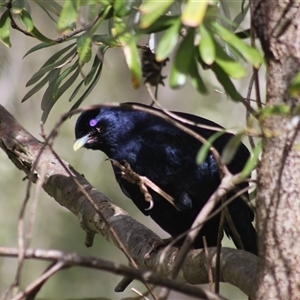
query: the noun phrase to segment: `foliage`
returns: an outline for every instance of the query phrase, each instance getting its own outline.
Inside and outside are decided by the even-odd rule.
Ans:
[[[34,73],[27,83],[31,88],[21,101],[27,100],[39,90],[47,85],[41,104],[43,112],[42,121],[45,122],[51,109],[58,99],[69,89],[74,89],[68,101],[76,101],[70,109],[75,109],[83,102],[100,79],[104,56],[108,49],[117,47],[122,48],[131,75],[133,88],[137,88],[141,85],[143,62],[140,57],[139,48],[144,48],[138,42],[144,35],[148,37],[150,49],[155,52],[156,62],[164,62],[169,56],[173,56],[169,77],[169,85],[173,88],[180,88],[190,79],[192,84],[199,93],[207,93],[207,84],[203,78],[203,70],[210,69],[231,99],[238,101],[242,98],[230,78],[238,79],[246,75],[246,62],[257,68],[264,62],[261,54],[254,48],[248,45],[240,38],[241,34],[236,32],[247,12],[249,7],[242,2],[241,11],[235,19],[231,21],[225,1],[203,1],[199,3],[191,0],[184,2],[180,0],[153,1],[127,0],[114,0],[64,1],[61,7],[61,2],[36,0],[32,2],[22,1],[9,1],[3,4],[3,12],[0,19],[0,40],[5,46],[10,47],[10,21],[12,27],[36,39],[41,42],[26,53],[25,57],[46,47],[53,47],[62,43],[64,47],[47,60],[39,70]],[[36,28],[35,23],[30,13],[30,5],[39,5],[53,22],[60,35],[57,39],[52,39],[44,35]],[[103,24],[107,24],[107,34],[99,34],[99,27]],[[83,27],[79,22],[84,10],[88,16]],[[81,77],[81,81],[76,86],[72,87],[76,80]],[[156,43],[158,33],[162,34],[162,38]]]

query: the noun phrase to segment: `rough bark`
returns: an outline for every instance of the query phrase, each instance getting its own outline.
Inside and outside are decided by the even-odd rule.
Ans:
[[[113,229],[129,254],[135,261],[141,270],[157,271],[159,266],[159,273],[165,277],[170,273],[178,252],[178,248],[171,248],[164,260],[160,262],[161,251],[153,252],[147,260],[144,255],[150,251],[149,239],[158,238],[153,232],[130,217],[127,213],[110,201],[107,197],[90,185],[88,181],[65,162],[68,169],[92,198],[106,220],[105,223],[76,185],[74,181],[50,150],[46,147],[36,165],[34,172],[37,177],[45,167],[47,171],[43,186],[44,190],[60,204],[68,209],[77,216],[83,229],[90,234],[100,234],[116,246],[121,248],[112,235],[111,228]],[[15,165],[27,174],[31,174],[31,169],[43,145],[29,133],[0,105],[0,147],[4,150]],[[253,297],[255,293],[255,286],[257,258],[253,255],[244,251],[226,248],[222,248],[221,255],[221,281],[230,283],[236,286],[249,296]],[[208,259],[203,250],[191,250],[187,256],[178,277],[179,281],[192,284],[208,283],[208,270],[210,265],[214,275],[216,264],[216,248],[208,248]]]
[[[292,115],[299,102],[300,98],[292,98],[287,91],[288,87],[295,75],[300,69],[300,1],[255,0],[251,2],[253,24],[263,47],[267,64],[267,106],[286,104],[290,107],[291,113],[284,115],[272,115],[261,120],[263,135],[263,153],[258,171],[257,210],[257,222],[259,253],[259,262],[257,299],[300,299],[300,183],[300,156],[299,145],[300,141],[299,126],[299,120]]]

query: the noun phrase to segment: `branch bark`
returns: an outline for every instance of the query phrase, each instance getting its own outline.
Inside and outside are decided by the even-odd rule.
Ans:
[[[43,189],[60,204],[65,207],[77,216],[82,228],[91,236],[98,233],[120,249],[120,245],[112,235],[111,230],[115,232],[129,254],[137,264],[140,270],[149,270],[157,273],[166,278],[172,269],[179,248],[171,248],[162,261],[160,257],[162,251],[152,252],[150,256],[145,256],[151,249],[148,239],[158,239],[157,235],[144,226],[133,219],[124,211],[113,203],[107,197],[90,185],[88,181],[71,167],[68,163],[64,162],[69,171],[68,173],[48,147],[44,149],[33,171],[31,170],[36,158],[44,145],[24,129],[4,108],[0,105],[0,146],[7,154],[16,167],[23,171],[34,181],[31,175],[37,176],[45,166],[47,173],[44,180]],[[255,293],[256,271],[257,257],[244,251],[226,248],[222,248],[221,255],[221,281],[235,285],[250,297],[254,297]],[[216,262],[216,248],[209,248],[207,257],[204,250],[190,250],[176,280],[186,283],[195,284],[208,283],[208,266],[212,267],[214,277]],[[107,222],[102,220],[91,204],[82,193],[71,177],[69,172],[73,175],[91,198]]]
[[[251,4],[253,24],[263,47],[267,63],[267,107],[278,105],[288,105],[291,113],[284,115],[271,115],[261,121],[263,135],[263,153],[260,166],[258,170],[257,201],[257,222],[259,253],[259,266],[257,299],[300,299],[300,258],[299,254],[300,244],[300,196],[300,154],[298,146],[300,142],[299,125],[299,118],[294,115],[300,102],[300,97],[292,98],[288,92],[288,88],[292,80],[300,69],[300,2],[295,0],[287,1],[274,1],[252,0]]]

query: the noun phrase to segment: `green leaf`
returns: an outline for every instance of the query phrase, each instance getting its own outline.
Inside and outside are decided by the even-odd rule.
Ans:
[[[142,4],[139,9],[142,15],[141,18],[140,24],[141,28],[146,28],[148,27],[156,21],[160,16],[166,12],[168,8],[172,5],[175,0],[154,1],[152,0],[145,0]]]
[[[246,69],[245,69],[236,61],[226,54],[226,53],[221,47],[218,43],[215,43],[216,54],[215,61],[228,75],[229,76],[236,79],[239,79],[245,76],[247,73]]]
[[[19,16],[20,15],[21,20],[25,27],[28,32],[32,32],[32,31],[34,27],[33,21],[29,13],[29,12],[24,9],[20,12]]]
[[[89,33],[89,32],[83,34],[77,38],[77,51],[79,58],[79,62],[80,64],[84,63],[88,63],[90,61],[92,53],[91,47],[91,43],[92,39]]]
[[[178,17],[176,16],[170,16],[162,15],[152,24],[149,27],[145,28],[139,28],[141,27],[135,28],[136,33],[139,34],[146,34],[155,33],[167,30],[169,28],[178,20]]]
[[[269,116],[274,115],[286,115],[290,114],[291,109],[290,106],[289,106],[285,104],[280,104],[276,105],[268,106],[260,110],[257,115],[258,115],[259,120],[261,120]]]
[[[262,64],[264,63],[264,60],[262,56],[258,51],[258,50],[248,45],[247,45],[233,33],[218,23],[216,22],[212,22],[211,24],[215,31],[221,38],[221,39],[235,49],[247,60],[256,68],[257,68]]]
[[[210,65],[215,61],[216,54],[215,43],[213,38],[211,34],[204,25],[205,24],[201,24],[201,26],[199,28],[199,32],[201,36],[201,38],[199,46],[199,52],[203,61],[207,64]]]
[[[255,147],[251,156],[252,157],[249,157],[241,173],[241,177],[246,179],[255,168],[258,162],[259,158],[259,156],[262,150],[262,145],[260,141]]]
[[[126,25],[122,19],[120,18],[115,17],[114,20],[115,27],[117,35],[118,34],[119,34],[118,38],[122,45],[122,47],[126,62],[130,70],[131,74],[132,84],[135,89],[139,87],[141,81],[142,75],[141,64],[139,52],[135,42],[134,38],[130,33],[126,32]]]
[[[90,93],[93,89],[97,83],[99,81],[102,69],[103,63],[99,65],[97,72],[93,80],[89,86],[85,91],[83,94],[76,102],[71,108],[70,111],[78,108],[84,100]],[[78,92],[83,82],[83,81],[77,86],[76,91],[77,89],[76,93]],[[73,99],[73,95],[72,95],[69,100],[70,102],[72,97]]]
[[[110,48],[114,48],[119,46],[119,44],[115,37],[113,37],[107,34],[104,34],[100,35],[93,35],[92,40],[94,43],[98,45],[102,45],[102,44]]]
[[[289,87],[288,86],[288,91],[292,97],[298,97],[300,94],[300,72],[298,72],[292,81]]]
[[[174,89],[180,88],[185,85],[186,81],[187,75],[183,74],[184,73],[179,72],[175,65],[175,63],[173,62],[170,73],[169,80],[170,87]]]
[[[25,7],[25,1],[23,0],[12,0],[12,10],[11,8],[12,13],[17,14],[19,14]]]
[[[35,27],[34,26],[31,32],[32,35],[40,41],[46,43],[53,45],[57,44],[58,43],[54,40],[50,39],[44,35]]]
[[[41,109],[44,111],[47,107],[47,106],[49,107],[51,103],[51,107],[53,106],[56,101],[54,96],[54,92],[55,84],[58,78],[60,71],[59,69],[55,69],[51,71],[49,77],[49,84],[43,96],[41,103]],[[50,108],[47,114],[47,116],[50,111]],[[47,119],[41,119],[44,121]]]
[[[100,47],[96,54],[94,60],[93,64],[89,72],[86,76],[84,80],[84,84],[87,85],[88,85],[93,78],[96,72],[96,71],[101,63],[103,63],[104,55],[104,51]]]
[[[84,82],[84,80],[82,80],[74,90],[70,97],[68,101],[71,102],[75,97],[78,93]]]
[[[23,102],[30,98],[33,95],[39,91],[43,86],[49,82],[50,75],[51,77],[52,75],[50,71],[41,81],[25,94],[26,95],[22,98],[21,102]]]
[[[0,41],[7,47],[11,47],[10,38],[10,30],[9,26],[10,22],[9,16],[9,12],[7,9],[2,15],[0,19]]]
[[[58,61],[55,61],[70,48],[75,45],[73,44],[72,44],[59,51],[49,58],[40,69],[39,71],[35,73],[27,83],[26,86],[29,86],[33,84],[39,80],[46,73],[57,67],[58,67],[65,63],[70,57],[76,53],[76,49],[75,47],[68,52],[63,58]]]
[[[179,19],[178,19],[174,21],[173,22],[172,26],[167,29],[160,41],[156,50],[156,60],[159,61],[164,61],[169,55],[173,50],[176,45],[178,40],[178,36],[181,25],[181,23]]]
[[[183,24],[190,27],[195,27],[199,26],[202,22],[206,13],[206,11],[208,4],[208,0],[194,1],[196,0],[188,0],[184,8],[181,18]]]
[[[73,84],[80,73],[80,68],[77,68],[73,75],[60,87],[57,93],[57,99],[60,98],[63,93]]]
[[[76,62],[71,66],[69,67],[60,74],[57,79],[55,83],[55,85],[53,89],[53,97],[56,98],[56,101],[59,97],[58,96],[58,91],[61,84],[64,79],[76,69],[80,72],[80,69],[78,65],[78,62]]]
[[[232,100],[236,101],[240,101],[242,97],[236,89],[234,85],[226,73],[215,63],[211,65],[211,69],[215,74],[219,82],[223,87],[225,91]]]
[[[230,164],[230,163],[235,155],[242,141],[242,139],[245,134],[245,130],[244,130],[232,136],[224,148],[222,152],[221,159],[222,163],[226,165]]]
[[[78,12],[77,8],[76,1],[67,1],[69,0],[65,1],[61,12],[60,17],[58,21],[57,28],[58,31],[63,32],[68,30],[72,30],[74,28],[74,24],[77,20],[78,16]]]
[[[209,151],[216,139],[220,137],[221,135],[225,133],[225,131],[220,131],[213,134],[213,135],[208,138],[205,144],[203,144],[198,153],[196,157],[196,164],[199,165],[203,163],[207,157]]]
[[[114,15],[120,17],[127,15],[131,12],[132,6],[135,2],[135,0],[115,0],[114,3]]]
[[[191,77],[191,82],[194,88],[199,92],[203,94],[207,94],[207,89],[198,71],[197,63],[195,57],[194,59],[194,63],[192,63],[189,70],[189,74]]]
[[[175,66],[179,72],[185,74],[189,74],[191,66],[194,62],[194,57],[196,50],[196,49],[194,45],[194,36],[195,30],[191,28],[192,29],[189,29],[186,36],[181,43],[179,47],[175,56],[174,61]]]

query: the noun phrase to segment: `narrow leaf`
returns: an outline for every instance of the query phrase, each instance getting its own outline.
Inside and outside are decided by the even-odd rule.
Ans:
[[[262,150],[262,145],[260,141],[255,147],[251,156],[252,157],[249,157],[241,173],[242,178],[247,178],[256,166],[258,162],[259,158],[259,156]]]
[[[211,34],[204,25],[205,24],[201,24],[201,26],[199,28],[199,32],[201,36],[201,38],[199,46],[199,52],[203,61],[207,64],[210,65],[215,61],[216,54],[215,43],[213,38]]]
[[[130,33],[126,32],[126,25],[122,19],[120,18],[115,17],[114,20],[115,25],[116,33],[119,34],[119,41],[121,42],[126,62],[130,70],[131,74],[131,76],[132,84],[135,89],[139,87],[141,81],[142,75],[141,64],[139,52],[133,36]]]
[[[239,132],[235,135],[233,135],[227,143],[222,152],[221,159],[223,163],[224,164],[226,165],[230,163],[235,155],[242,141],[242,139],[245,133],[244,129],[243,131]]]
[[[255,67],[257,68],[262,64],[264,63],[264,60],[262,56],[258,51],[258,50],[248,45],[247,45],[239,38],[233,33],[218,23],[216,22],[212,22],[211,24],[214,29],[215,29],[216,33],[220,36],[222,40],[238,51],[247,60]]]
[[[189,74],[191,78],[191,82],[193,86],[198,92],[203,94],[207,94],[207,89],[199,73],[197,65],[198,65],[194,57],[194,63],[192,63],[189,70]]]
[[[10,22],[9,17],[9,12],[7,9],[2,15],[0,19],[0,41],[7,47],[11,47],[10,38],[10,33],[9,26]]]
[[[142,15],[141,18],[141,25],[140,23],[141,28],[146,28],[150,26],[152,24],[163,14],[164,14],[174,1],[174,0],[155,1],[151,0],[147,0],[142,3],[142,4],[139,9]]]
[[[80,64],[84,63],[88,63],[90,61],[92,53],[91,46],[91,41],[92,41],[91,37],[89,33],[85,33],[87,34],[83,34],[77,38],[77,51],[79,58],[79,62]]]
[[[178,40],[178,36],[181,25],[181,23],[179,19],[177,19],[170,28],[167,29],[160,41],[156,50],[156,60],[159,61],[164,61],[169,55],[173,50],[176,45]]]
[[[171,69],[169,79],[169,83],[171,88],[175,89],[180,88],[185,85],[187,76],[186,74],[179,72],[175,65],[175,63],[173,63]]]
[[[65,63],[67,60],[69,58],[76,53],[76,48],[74,48],[66,54],[63,58],[58,61],[56,61],[58,57],[59,57],[64,53],[66,52],[66,48],[70,48],[69,46],[73,46],[74,45],[70,45],[67,47],[61,50],[55,54],[50,58],[47,61],[41,68],[38,72],[35,73],[27,83],[26,86],[29,86],[33,84],[39,80],[44,74],[61,65]]]
[[[34,26],[33,21],[29,13],[29,12],[24,9],[25,10],[21,10],[23,11],[19,13],[21,20],[25,27],[28,32],[31,32],[33,30]]]
[[[77,20],[78,16],[77,6],[76,5],[76,1],[64,1],[64,3],[57,26],[58,31],[65,31],[73,29],[74,25],[74,24]]]
[[[215,140],[221,136],[223,133],[224,135],[224,131],[220,131],[215,133],[208,139],[207,139],[206,143],[201,146],[203,147],[200,148],[198,153],[196,157],[196,164],[200,165],[201,164],[204,162],[207,157],[209,151]]]
[[[245,76],[247,73],[246,69],[242,67],[239,63],[226,54],[226,53],[221,47],[218,43],[215,43],[216,54],[215,61],[228,75],[229,76],[236,79],[239,79]]]
[[[209,0],[203,0],[199,1],[195,0],[188,0],[184,8],[181,18],[183,24],[190,27],[195,27],[199,26],[202,22],[205,15]]]
[[[194,55],[196,51],[194,44],[194,34],[195,30],[193,29],[189,29],[186,36],[181,43],[178,49],[174,59],[175,66],[179,72],[183,73],[184,74],[189,74],[192,63],[194,63]]]
[[[289,87],[288,86],[288,91],[292,97],[298,97],[300,94],[300,72],[298,72],[292,81]]]
[[[240,101],[240,100],[242,97],[236,89],[234,85],[228,76],[218,65],[214,63],[211,66],[212,71],[214,72],[219,82],[223,87],[225,91],[232,100],[236,101]]]
[[[132,6],[135,2],[135,0],[115,0],[114,3],[114,12],[115,16],[123,17],[123,16],[127,15],[131,12]]]

